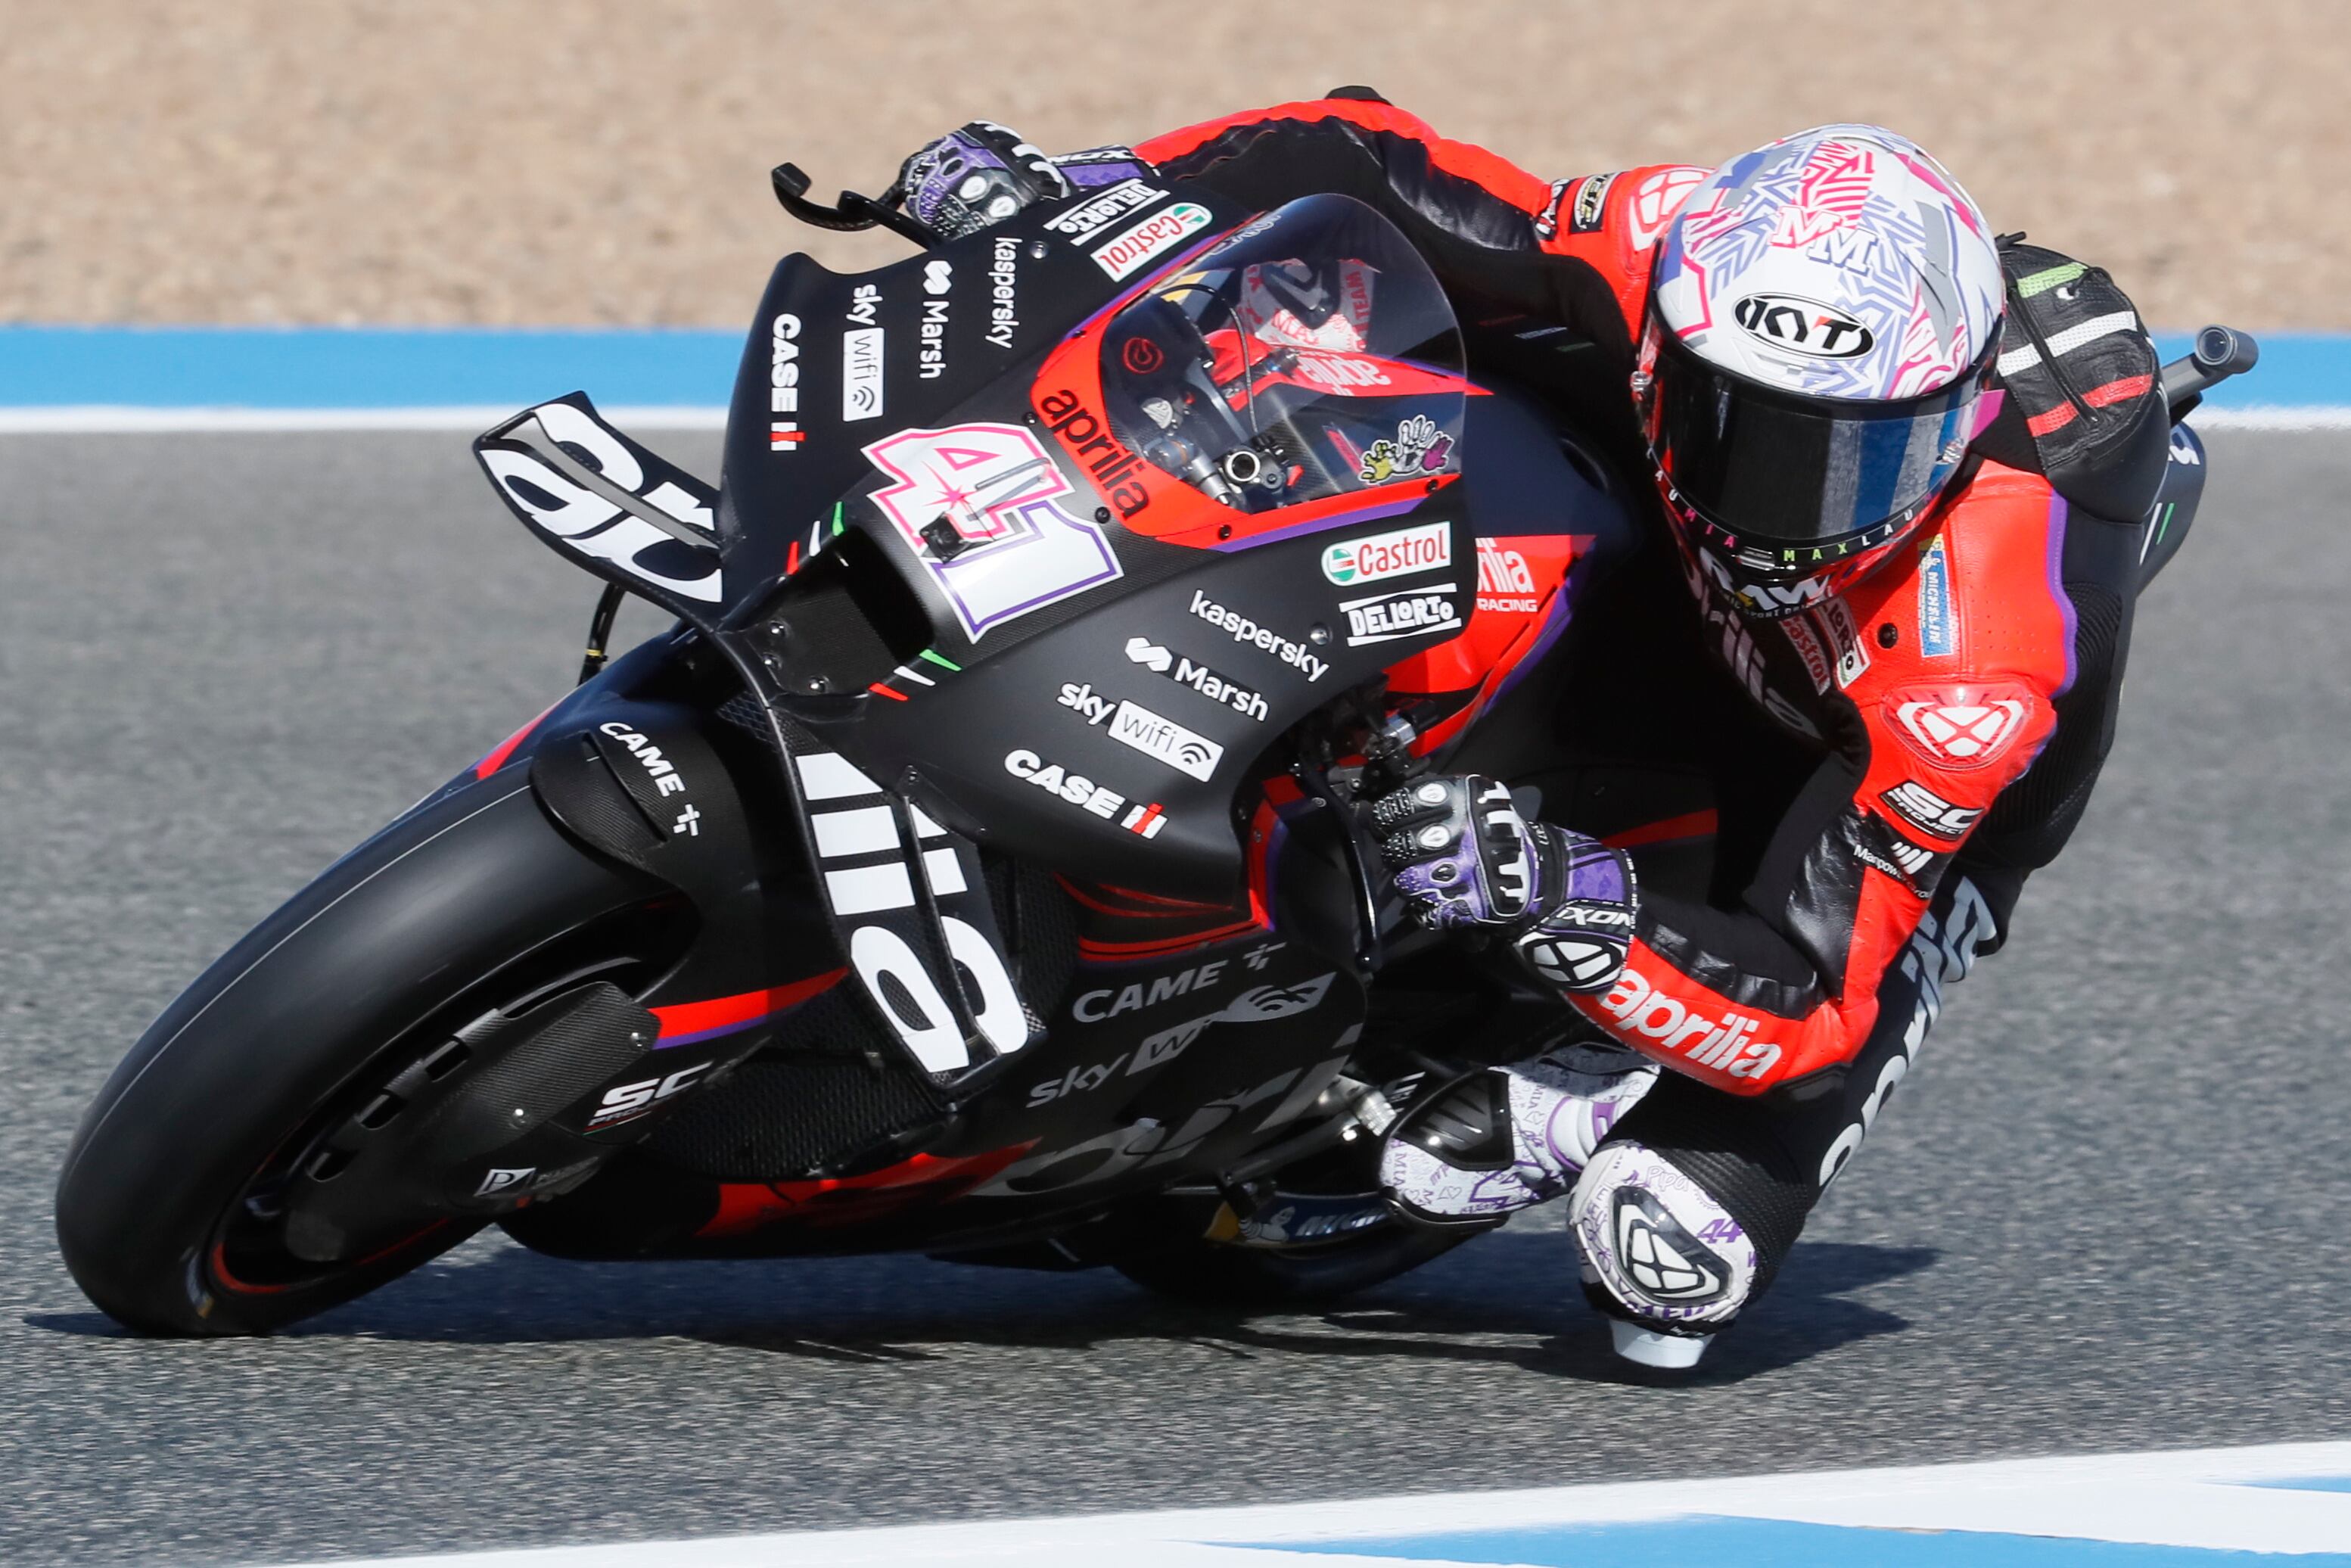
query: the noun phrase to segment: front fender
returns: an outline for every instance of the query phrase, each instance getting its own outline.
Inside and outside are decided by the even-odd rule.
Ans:
[[[841,963],[838,948],[791,826],[778,758],[759,732],[734,724],[717,710],[733,687],[719,656],[691,632],[656,637],[626,654],[560,702],[485,764],[524,775],[542,809],[565,834],[591,854],[656,879],[691,906],[698,930],[680,965],[640,1001],[655,1009],[737,998]]]

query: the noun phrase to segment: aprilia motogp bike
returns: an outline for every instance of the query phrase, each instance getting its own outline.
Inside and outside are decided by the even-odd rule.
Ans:
[[[1594,576],[1633,537],[1621,479],[1551,402],[1482,360],[1473,379],[1454,312],[1421,256],[1369,206],[1324,194],[1259,214],[1185,184],[1139,177],[1085,191],[873,272],[841,277],[797,254],[777,267],[745,348],[716,489],[614,429],[577,392],[527,410],[476,440],[484,473],[526,528],[606,583],[578,688],[327,871],[219,960],[148,1030],[87,1112],[60,1178],[57,1228],[72,1275],[99,1307],[142,1332],[264,1333],[374,1289],[495,1224],[531,1249],[574,1260],[731,1258],[910,1249],[977,1264],[1119,1269],[1153,1289],[1239,1306],[1341,1293],[1414,1268],[1462,1239],[1406,1227],[1376,1185],[1378,1137],[1425,1075],[1537,1051],[1562,1016],[1499,966],[1430,946],[1386,896],[1363,804],[1435,761],[1523,779],[1561,660],[1548,659]],[[1666,789],[1582,791],[1585,828],[1648,842],[1688,809]],[[624,593],[664,607],[676,626],[606,664],[601,646]],[[837,226],[893,218],[861,198],[816,208],[787,165],[786,206]]]

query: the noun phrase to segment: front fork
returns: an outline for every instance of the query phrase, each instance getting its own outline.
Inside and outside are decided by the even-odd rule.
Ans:
[[[1428,762],[1412,752],[1416,728],[1400,714],[1388,714],[1363,741],[1360,764],[1300,763],[1292,769],[1303,791],[1332,813],[1344,831],[1339,836],[1352,876],[1356,902],[1354,958],[1360,979],[1368,984],[1386,959],[1383,931],[1401,918],[1377,841],[1368,824],[1371,805],[1426,770]]]

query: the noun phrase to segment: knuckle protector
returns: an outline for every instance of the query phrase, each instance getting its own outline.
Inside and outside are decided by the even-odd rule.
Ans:
[[[1547,824],[1538,824],[1532,831],[1541,846],[1544,903],[1540,915],[1513,945],[1521,961],[1538,977],[1570,993],[1597,993],[1611,988],[1627,961],[1637,913],[1637,881],[1629,857],[1594,840]]]

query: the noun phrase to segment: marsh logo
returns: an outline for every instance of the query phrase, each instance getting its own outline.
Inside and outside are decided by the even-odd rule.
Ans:
[[[923,380],[936,379],[945,373],[946,363],[946,343],[953,277],[952,264],[941,257],[924,264],[924,289],[926,297],[920,301],[922,311],[919,325],[918,373]]]
[[[1874,334],[1863,322],[1841,308],[1791,296],[1755,294],[1740,300],[1733,309],[1734,320],[1750,335],[1774,349],[1817,359],[1839,360],[1857,358],[1869,352],[1875,344]]]

